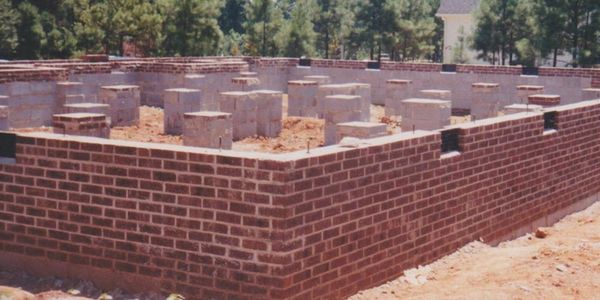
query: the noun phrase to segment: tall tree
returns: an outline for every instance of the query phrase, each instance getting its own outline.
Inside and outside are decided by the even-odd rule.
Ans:
[[[566,15],[559,4],[563,0],[534,0],[533,7],[533,15],[535,27],[536,46],[539,50],[542,57],[552,56],[552,64],[555,68],[557,65],[558,56],[565,46],[566,40],[565,31],[566,19]]]
[[[17,9],[20,15],[20,22],[17,27],[18,35],[18,43],[15,57],[25,59],[37,59],[41,58],[41,50],[45,43],[46,36],[42,24],[40,13],[38,8],[27,1],[19,3]]]
[[[397,29],[395,20],[398,20],[397,0],[361,0],[357,7],[357,22],[358,28],[355,38],[359,38],[365,48],[368,49],[370,59],[373,60],[377,50],[377,57],[379,58],[385,46],[386,38]]]
[[[341,0],[316,0],[318,7],[314,23],[314,27],[317,34],[316,46],[322,56],[326,58],[330,58],[331,54],[336,51],[342,52],[343,45],[351,30],[354,20],[353,6],[355,1]],[[344,57],[343,53],[339,53],[341,57]]]
[[[238,33],[243,33],[243,24],[245,20],[244,7],[246,0],[226,0],[219,17],[219,23],[220,29],[224,32],[228,33],[232,30]]]
[[[435,45],[431,43],[436,32],[436,24],[433,15],[433,10],[427,1],[417,0],[399,0],[394,2],[395,17],[394,20],[396,31],[391,33],[390,39],[392,43],[391,56],[397,60],[412,60],[421,58],[430,57],[435,49]]]
[[[191,56],[208,55],[216,55],[223,35],[218,24],[218,20],[221,10],[222,1],[218,0],[169,0],[162,12],[166,14],[166,19],[164,23],[164,32],[166,32],[166,37],[163,45],[165,49],[166,54],[171,55]]]
[[[0,0],[0,42],[0,58],[12,58],[15,54],[15,50],[17,49],[19,37],[17,30],[17,26],[20,21],[19,17],[19,13],[13,8],[9,0]]]
[[[276,6],[273,0],[253,0],[246,3],[245,10],[246,20],[244,24],[245,36],[245,52],[250,55],[273,56],[277,55],[277,46],[274,38],[276,34],[281,27],[283,22],[283,14],[280,8]]]
[[[527,22],[530,14],[528,1],[508,0],[482,0],[479,9],[475,14],[476,20],[476,30],[474,33],[474,47],[481,52],[480,58],[491,60],[494,64],[496,60],[497,53],[503,66],[508,58],[508,64],[512,64],[518,60],[518,51],[516,45],[518,41],[532,35],[530,26]]]
[[[291,13],[291,17],[289,21],[282,29],[279,33],[281,55],[289,57],[312,56],[315,52],[315,47],[314,49],[316,34],[313,29],[314,25],[312,21],[316,10],[316,6],[314,0],[298,0]]]

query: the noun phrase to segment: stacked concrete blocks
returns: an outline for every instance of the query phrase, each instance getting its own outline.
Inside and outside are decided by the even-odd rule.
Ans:
[[[361,121],[361,97],[354,95],[332,95],[317,99],[319,102],[318,104],[321,110],[321,117],[325,120],[324,137],[325,145],[331,145],[337,142],[336,136],[337,128],[337,124],[342,123],[356,121]]]
[[[225,92],[221,93],[220,102],[220,111],[231,113],[232,116],[233,128],[232,132],[234,140],[240,140],[257,134],[257,104],[255,94],[251,92],[234,91],[232,92]]]
[[[233,129],[232,114],[228,113],[211,111],[201,111],[199,112],[190,112],[184,114],[183,131],[183,143],[187,146],[226,149],[231,149],[233,142]]]
[[[105,138],[109,138],[110,132],[110,127],[106,115],[102,114],[82,113],[73,113],[69,114],[57,114],[53,115],[53,129],[54,133],[73,135],[96,137]]]
[[[251,96],[255,98],[257,108],[256,121],[257,127],[256,131],[257,135],[267,137],[277,137],[280,133],[282,129],[283,103],[283,94],[281,91],[263,90],[255,90]]]
[[[391,79],[386,81],[385,102],[385,115],[391,118],[392,120],[399,121],[402,114],[401,112],[402,106],[401,101],[410,98],[410,95],[412,95],[413,84],[412,80]]]
[[[451,100],[452,96],[451,90],[426,89],[424,90],[420,90],[420,95],[425,98],[432,99],[447,100]]]
[[[206,110],[207,108],[202,105],[202,98],[201,91],[197,89],[179,88],[165,89],[164,108],[164,133],[166,134],[179,135],[183,133],[184,113]]]
[[[86,113],[99,114],[103,114],[107,116],[107,120],[110,125],[110,107],[108,104],[98,103],[76,103],[74,104],[68,104],[64,105],[64,110],[66,114],[75,113]]]
[[[513,105],[506,106],[504,109],[504,115],[513,114],[524,112],[535,112],[542,111],[543,107],[539,105],[527,104],[511,104]]]
[[[517,94],[519,101],[518,103],[525,104],[529,103],[528,102],[528,98],[530,95],[541,94],[545,91],[543,86],[533,85],[519,85],[515,88],[517,89]]]
[[[288,81],[288,116],[310,117],[314,118],[318,116],[318,112],[316,100],[319,85],[317,81],[301,80],[295,80],[293,81]]]
[[[495,83],[483,83],[472,83],[472,91],[474,95],[472,104],[471,105],[471,115],[474,120],[478,120],[488,118],[496,117],[500,108],[500,103],[498,95],[500,90],[499,84]]]
[[[9,114],[9,110],[8,106],[2,105],[0,105],[0,131],[5,131],[9,130],[9,124],[8,120]]]
[[[184,75],[183,86],[184,88],[195,89],[200,89],[200,88],[203,84],[205,80],[205,75],[197,74],[186,74]]]
[[[83,92],[83,82],[77,82],[66,81],[62,82],[56,82],[56,89],[57,111],[64,111],[64,105],[71,104],[82,103],[86,103],[86,98]]]
[[[257,78],[258,74],[257,72],[252,72],[244,71],[239,73],[239,77],[244,78]]]
[[[582,90],[582,100],[593,100],[600,99],[600,88],[587,88]]]
[[[255,85],[256,86],[260,84],[260,82],[259,78],[253,77],[235,77],[233,78],[232,78],[231,82],[234,86],[234,90],[248,91],[252,89]]]
[[[423,130],[435,130],[443,128],[445,126],[450,125],[451,111],[451,102],[445,100],[429,99],[411,98],[402,101],[403,105],[402,112],[402,131]]]
[[[317,107],[319,102],[321,101],[326,97],[332,95],[351,95],[360,96],[361,105],[360,112],[361,113],[359,121],[364,121],[366,122],[370,120],[371,91],[371,84],[359,83],[346,83],[344,84],[332,84],[320,85],[317,92]],[[321,112],[321,106],[316,108]]]
[[[110,111],[109,116],[111,120],[111,126],[126,126],[137,125],[139,121],[140,91],[139,86],[135,85],[114,85],[112,86],[102,86],[100,92],[99,97],[100,103],[107,104],[110,106]]]
[[[528,96],[528,103],[530,104],[539,105],[545,107],[555,106],[560,105],[560,95],[537,94],[536,94]]]
[[[387,134],[387,126],[381,123],[365,122],[346,122],[337,124],[336,139],[338,144],[343,138],[348,137],[352,137],[362,139],[367,139],[384,136]]]
[[[304,80],[312,81],[316,81],[319,85],[331,84],[331,80],[330,76],[324,75],[306,75],[308,76],[304,76]]]

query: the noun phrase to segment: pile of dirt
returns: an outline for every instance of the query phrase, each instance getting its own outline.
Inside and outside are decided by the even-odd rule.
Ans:
[[[250,137],[234,143],[234,150],[255,151],[277,153],[290,152],[311,148],[315,148],[323,145],[324,141],[324,135],[323,131],[324,125],[324,121],[319,119],[292,117],[288,117],[283,119],[282,130],[279,136],[275,138],[256,137]]]
[[[143,142],[163,143],[170,144],[182,145],[183,143],[182,137],[178,135],[170,135],[164,134],[163,119],[164,121],[164,110],[160,108],[145,106],[140,106],[140,119],[138,125],[130,126],[115,127],[111,128],[110,138],[113,139],[138,141]]]
[[[505,242],[493,248],[481,242],[473,242],[454,253],[427,266],[405,271],[403,276],[378,287],[358,293],[349,299],[354,300],[389,299],[597,299],[600,286],[600,202],[583,211],[569,216],[550,228],[539,228],[536,232],[511,241]]]
[[[37,277],[21,271],[13,270],[2,270],[0,273],[0,299],[23,300],[81,300],[102,299],[125,300],[135,299],[156,300],[164,300],[165,297],[157,293],[150,292],[133,294],[124,291],[120,289],[114,289],[109,291],[105,291],[95,286],[92,282],[88,281],[69,278],[49,277]]]

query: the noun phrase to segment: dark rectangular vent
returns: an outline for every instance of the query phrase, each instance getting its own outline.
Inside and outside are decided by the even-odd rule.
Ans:
[[[457,69],[457,65],[455,64],[442,64],[442,72],[450,72],[455,73]]]
[[[451,129],[447,130],[441,131],[441,136],[442,142],[441,149],[442,153],[445,153],[455,151],[460,151],[459,144],[459,129]]]
[[[380,69],[380,62],[378,61],[371,61],[367,62],[367,69],[376,69],[376,70]]]
[[[300,58],[299,61],[299,66],[301,66],[310,67],[311,65],[311,59],[307,58]]]
[[[0,132],[0,158],[16,158],[16,134],[3,132]]]
[[[522,75],[534,76],[538,76],[539,72],[539,68],[537,67],[528,67],[524,66],[523,68],[522,66]]]
[[[544,115],[544,130],[547,130],[558,129],[557,124],[556,117],[557,119],[557,112],[555,111],[551,111],[549,112],[545,112]]]

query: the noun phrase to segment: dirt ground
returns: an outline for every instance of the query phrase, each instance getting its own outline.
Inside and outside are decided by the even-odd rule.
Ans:
[[[234,142],[233,149],[241,151],[251,151],[277,153],[291,152],[306,149],[308,144],[311,148],[322,146],[324,142],[324,121],[319,119],[294,117],[288,117],[286,113],[287,109],[287,95],[284,95],[283,106],[284,114],[283,118],[282,131],[277,138],[269,138],[257,136],[250,137]],[[140,122],[137,126],[115,127],[111,128],[110,138],[113,139],[182,145],[183,141],[181,136],[163,134],[163,126],[164,112],[162,108],[140,106]],[[400,124],[386,117],[384,107],[377,105],[371,105],[371,122],[385,123],[389,134],[400,133]],[[15,130],[19,132],[52,132],[52,127],[41,127],[37,128],[24,128]],[[455,124],[469,121],[469,116],[464,117],[452,116],[451,123]]]
[[[550,228],[542,228],[537,235],[541,236],[548,234],[545,238],[536,237],[536,234],[530,234],[514,240],[502,243],[495,248],[480,242],[473,242],[458,251],[427,266],[405,271],[404,276],[378,287],[361,292],[349,298],[350,300],[395,299],[574,299],[600,299],[600,202],[583,211],[569,216]]]

